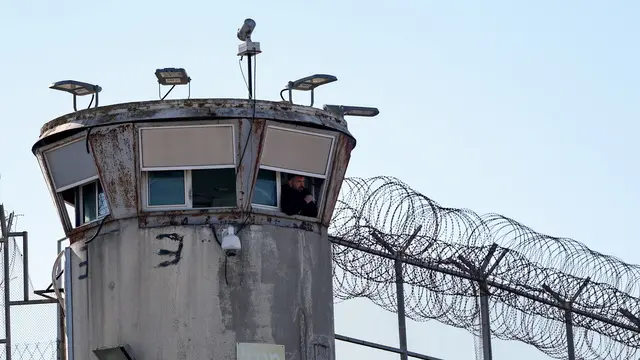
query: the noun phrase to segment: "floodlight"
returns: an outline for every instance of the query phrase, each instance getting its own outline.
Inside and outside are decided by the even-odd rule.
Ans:
[[[163,69],[157,69],[155,74],[158,79],[159,84],[164,85],[185,85],[189,83],[191,79],[183,68],[167,68]]]
[[[76,96],[92,95],[92,103],[95,98],[95,107],[98,107],[98,94],[102,89],[100,86],[92,84],[71,80],[64,80],[52,84],[48,87],[51,89],[67,92],[73,94],[73,103],[74,111],[77,111]],[[89,107],[92,107],[90,102]]]
[[[188,98],[190,98],[190,85],[191,79],[184,68],[166,68],[162,69],[158,69],[154,72],[158,80],[158,88],[160,100],[164,100],[166,97],[173,89],[177,85],[189,85],[189,94]],[[167,93],[163,96],[161,95],[161,91],[160,89],[161,85],[167,86],[170,85],[172,86]]]
[[[310,76],[293,81],[289,81],[286,87],[289,93],[289,102],[293,104],[292,97],[292,90],[307,91],[311,91],[311,104],[308,106],[313,106],[314,100],[314,91],[317,87],[333,82],[337,81],[337,77],[332,75],[322,74],[316,74]]]
[[[134,360],[130,347],[126,344],[113,347],[107,347],[99,348],[92,351],[99,360]]]
[[[323,109],[333,113],[340,117],[349,116],[372,117],[379,115],[379,110],[377,108],[369,107],[345,106],[343,105],[324,105]]]

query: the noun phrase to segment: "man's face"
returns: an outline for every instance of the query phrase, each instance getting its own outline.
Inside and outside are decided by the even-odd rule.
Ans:
[[[304,184],[305,178],[301,176],[297,176],[290,180],[289,179],[289,184],[290,186],[298,191],[300,191],[304,190]]]

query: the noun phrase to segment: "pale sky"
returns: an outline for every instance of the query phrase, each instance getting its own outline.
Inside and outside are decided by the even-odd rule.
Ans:
[[[246,92],[238,64],[236,30],[247,16],[258,22],[252,40],[261,42],[263,53],[257,58],[257,98],[279,101],[278,93],[287,81],[315,73],[335,74],[339,81],[316,91],[316,107],[326,103],[377,106],[382,113],[376,118],[352,118],[348,124],[358,140],[347,175],[362,177],[394,175],[443,205],[505,214],[543,233],[574,238],[596,250],[640,264],[636,239],[640,173],[638,169],[640,101],[639,3],[635,1],[502,1],[468,2],[414,0],[394,2],[382,1],[327,0],[313,5],[293,1],[189,2],[111,0],[107,2],[22,0],[0,2],[0,38],[2,42],[0,100],[4,112],[0,120],[0,202],[21,214],[20,229],[31,232],[30,264],[33,283],[46,288],[55,256],[55,241],[64,234],[34,155],[29,151],[45,122],[71,111],[71,96],[46,88],[53,81],[71,79],[101,84],[100,105],[157,99],[156,67],[185,67],[192,78],[192,98],[246,98]],[[336,333],[397,345],[396,317],[365,300],[352,300],[336,305]],[[473,339],[468,333],[432,322],[409,324],[409,349],[446,359],[474,359]],[[494,340],[494,359],[547,359],[545,355],[528,345]],[[374,360],[397,359],[396,355],[338,343],[337,359],[366,358]],[[186,89],[176,89],[170,97],[186,97]]]

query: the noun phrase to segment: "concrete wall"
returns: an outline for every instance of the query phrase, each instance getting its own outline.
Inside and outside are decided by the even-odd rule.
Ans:
[[[73,340],[74,360],[95,358],[91,351],[96,348],[126,343],[130,345],[137,360],[162,359],[236,359],[236,342],[260,342],[284,345],[287,360],[334,359],[333,302],[330,247],[325,230],[320,234],[303,230],[264,225],[247,225],[239,234],[243,248],[239,256],[227,259],[214,237],[211,226],[195,225],[139,229],[137,218],[119,220],[119,230],[111,232],[104,231],[83,250],[82,241],[73,245],[72,273],[73,283]],[[79,266],[84,259],[88,260],[88,267]],[[219,240],[222,229],[220,225],[216,230]],[[88,278],[78,279],[88,270]]]

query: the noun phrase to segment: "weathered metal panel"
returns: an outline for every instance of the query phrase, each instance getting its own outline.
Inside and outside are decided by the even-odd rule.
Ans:
[[[238,178],[238,188],[240,189],[239,200],[239,208],[248,213],[251,209],[251,202],[253,190],[253,184],[255,183],[257,175],[257,160],[261,154],[263,141],[265,125],[265,121],[260,119],[240,119],[240,140],[237,146],[237,151],[239,162],[237,178]]]
[[[330,359],[334,358],[334,336],[331,252],[325,229],[319,234],[306,231],[267,225],[248,225],[239,234],[243,246],[239,256],[226,259],[215,237],[211,226],[193,225],[140,229],[135,219],[121,220],[120,231],[101,235],[89,244],[89,277],[77,282],[84,282],[90,291],[87,299],[75,285],[74,306],[86,301],[89,313],[74,315],[76,357],[91,358],[86,349],[129,343],[137,359],[236,359],[236,342],[253,342],[285,345],[287,360],[311,359],[313,354],[330,354]],[[220,240],[222,226],[215,229]]]
[[[36,156],[47,187],[50,195],[62,224],[63,231],[66,233],[70,231],[72,227],[70,222],[66,215],[67,211],[64,204],[58,201],[53,182],[49,174],[49,170],[43,154],[40,151]]]
[[[355,145],[350,137],[349,137],[343,135],[339,136],[332,161],[332,166],[328,184],[327,185],[328,189],[326,195],[326,199],[324,203],[324,212],[322,216],[321,223],[326,226],[329,226],[333,213],[346,172],[350,159],[352,149]]]
[[[66,313],[65,316],[72,315],[73,327],[73,343],[67,344],[68,348],[73,351],[74,359],[90,359],[93,357],[86,341],[79,341],[76,339],[84,339],[90,335],[89,320],[93,314],[91,313],[88,300],[89,284],[86,278],[81,275],[87,275],[88,268],[85,262],[88,261],[86,247],[81,241],[70,245],[72,251],[70,252],[72,269],[71,274],[71,278],[73,291],[71,300],[73,309],[72,313]]]
[[[75,273],[72,260],[74,256],[71,248],[67,246],[64,250],[64,297],[64,314],[65,318],[64,325],[64,335],[61,336],[61,328],[58,329],[59,333],[59,339],[64,339],[65,334],[67,339],[66,346],[60,346],[59,351],[66,348],[66,354],[59,354],[61,359],[65,355],[68,360],[74,360],[74,356],[75,352],[73,351],[74,337],[74,320],[73,313],[74,315],[73,300],[74,287],[73,274]],[[57,309],[58,313],[61,310]]]
[[[239,118],[252,118],[272,120],[310,126],[320,127],[339,131],[351,137],[345,121],[331,113],[323,110],[311,107],[294,105],[284,102],[256,101],[241,99],[191,99],[187,100],[175,100],[153,101],[118,104],[96,108],[86,109],[65,115],[49,122],[42,127],[40,139],[33,147],[33,151],[46,142],[46,138],[63,131],[76,130],[86,127],[91,127],[113,125],[121,123],[130,123],[173,119],[178,120]]]
[[[168,212],[152,212],[142,213],[138,219],[140,228],[149,228],[184,225],[212,225],[245,224],[268,225],[294,229],[299,229],[320,234],[321,225],[315,222],[311,222],[281,214],[278,216],[271,214],[263,214],[261,210],[257,209],[250,213],[242,213],[216,212],[205,210],[179,210]]]
[[[137,215],[138,194],[137,187],[136,155],[137,151],[135,131],[133,124],[122,125],[99,128],[92,130],[88,136],[98,169],[101,182],[109,203],[112,218],[125,218]]]

